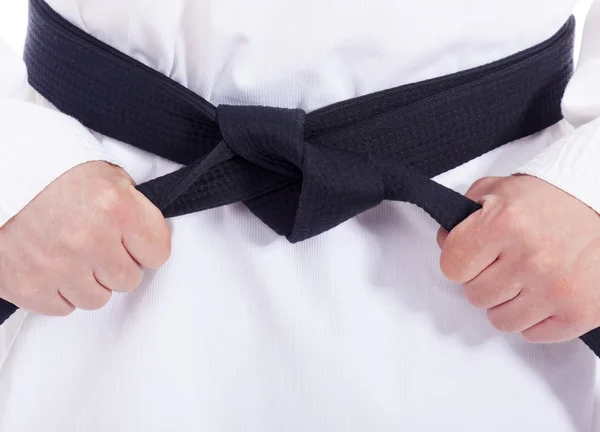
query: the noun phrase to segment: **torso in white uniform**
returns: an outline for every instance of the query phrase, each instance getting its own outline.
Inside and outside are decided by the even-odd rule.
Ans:
[[[0,431],[296,431],[577,432],[591,430],[596,358],[580,341],[557,345],[530,345],[516,335],[501,335],[487,322],[485,312],[474,309],[461,296],[460,288],[444,280],[439,270],[435,223],[412,205],[388,202],[314,239],[292,245],[265,226],[240,204],[173,219],[173,256],[159,272],[147,272],[143,285],[132,295],[115,295],[109,306],[97,312],[78,312],[65,319],[27,316],[0,372]],[[553,35],[570,16],[576,0],[426,0],[301,0],[48,0],[49,4],[77,26],[192,89],[213,103],[256,104],[313,109],[348,98],[481,65],[531,46]],[[568,130],[563,123],[539,134],[501,148],[436,179],[463,193],[479,176],[508,175]],[[170,171],[178,166],[102,136],[98,137],[139,183]]]

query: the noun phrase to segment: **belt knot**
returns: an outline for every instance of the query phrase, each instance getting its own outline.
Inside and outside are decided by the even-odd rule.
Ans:
[[[217,108],[217,119],[224,142],[233,152],[247,161],[293,180],[291,185],[246,202],[249,208],[276,231],[287,236],[291,242],[298,242],[326,231],[382,202],[385,195],[384,181],[381,174],[372,163],[368,155],[360,154],[339,148],[312,144],[304,139],[305,112],[301,110],[256,106],[236,106],[222,105]],[[280,209],[272,207],[274,202],[281,203]],[[262,203],[269,203],[268,208]]]
[[[303,164],[305,143],[303,137],[304,131],[305,111],[298,109],[287,109],[257,106],[242,106],[220,105],[217,109],[217,119],[223,140],[233,152],[250,162],[269,170],[288,177],[300,178]]]

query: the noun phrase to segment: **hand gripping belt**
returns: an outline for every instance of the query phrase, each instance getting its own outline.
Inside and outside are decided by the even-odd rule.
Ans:
[[[504,59],[476,68],[343,101],[306,114],[303,110],[258,106],[215,106],[183,86],[83,32],[52,10],[43,0],[30,0],[30,20],[25,52],[30,84],[56,107],[97,132],[184,165],[180,170],[137,186],[168,218],[240,202],[274,231],[294,243],[314,237],[389,199],[418,205],[448,231],[481,207],[476,203],[430,179],[435,176],[456,167],[502,145],[545,129],[561,119],[560,102],[573,70],[574,17],[570,19],[551,39]],[[600,356],[600,334],[594,331],[581,338],[596,354]],[[17,309],[15,305],[0,302],[0,324]]]

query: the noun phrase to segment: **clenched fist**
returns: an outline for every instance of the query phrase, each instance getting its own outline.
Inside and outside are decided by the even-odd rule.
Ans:
[[[497,329],[504,332],[521,333],[528,341],[549,343],[573,339],[600,326],[600,216],[593,210],[575,198],[550,184],[529,175],[498,178],[485,178],[475,183],[466,195],[484,206],[449,233],[439,230],[438,243],[442,249],[441,266],[443,272],[450,280],[464,285],[464,294],[470,303],[479,308],[487,309],[488,318]]]
[[[76,308],[91,310],[100,308],[108,302],[113,292],[130,292],[142,281],[142,268],[159,268],[170,256],[170,230],[160,211],[136,190],[130,177],[121,169],[104,162],[90,162],[75,167],[54,181],[20,212],[0,229],[0,297],[22,308],[35,313],[56,316],[68,315]]]

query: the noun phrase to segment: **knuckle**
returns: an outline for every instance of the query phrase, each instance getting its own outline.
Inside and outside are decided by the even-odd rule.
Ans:
[[[61,299],[58,292],[54,292],[53,296],[45,299],[42,301],[38,301],[29,307],[24,308],[36,314],[58,317],[64,317],[70,315],[75,311],[76,307],[72,304]]]
[[[566,330],[577,328],[581,323],[592,322],[593,318],[593,314],[589,314],[589,310],[578,310],[577,313],[570,312],[554,315],[553,320],[557,327],[561,329]]]
[[[122,187],[110,181],[99,181],[94,192],[94,203],[95,207],[106,213],[115,214],[120,214],[123,210],[124,196]]]
[[[490,177],[482,177],[475,181],[471,186],[473,189],[482,187],[488,184],[489,184],[490,180],[491,180]]]
[[[579,309],[576,314],[573,314],[569,316],[572,327],[584,325],[591,329],[598,327],[598,312],[597,305],[589,304]]]
[[[440,258],[440,268],[445,277],[451,281],[455,281],[456,277],[456,266],[454,262],[454,258],[452,255],[451,251],[444,250]]]
[[[48,297],[43,291],[40,286],[35,285],[31,284],[22,284],[17,290],[17,296],[20,302],[22,302],[25,307],[39,303],[44,300],[44,298]]]
[[[46,259],[51,262],[53,270],[58,265],[71,264],[72,254],[76,254],[78,260],[90,253],[103,243],[106,242],[106,228],[99,229],[98,225],[94,223],[92,218],[88,218],[84,216],[71,218],[60,226],[57,230],[54,239],[52,239],[54,248],[60,248],[59,250],[53,249],[50,253],[46,253]]]
[[[526,342],[533,343],[538,343],[543,341],[540,335],[540,331],[532,331],[528,329],[522,332],[521,331],[521,335]]]
[[[101,309],[103,307],[107,304],[112,296],[112,293],[109,289],[99,288],[94,290],[90,293],[83,297],[81,303],[76,305],[81,309],[92,311]]]
[[[152,255],[151,264],[152,268],[158,268],[165,264],[169,258],[172,252],[172,240],[171,231],[167,223],[163,218],[160,224],[157,224],[153,237],[152,243]]]
[[[456,247],[452,248],[447,248],[443,250],[440,259],[440,268],[445,277],[452,282],[456,283],[460,283],[464,282],[463,271],[466,259],[465,255],[461,249]]]
[[[141,269],[130,266],[123,266],[118,274],[119,287],[122,291],[126,292],[130,292],[132,291],[141,284],[143,277],[143,273]]]
[[[495,229],[506,230],[517,232],[527,232],[531,225],[530,219],[527,212],[517,203],[508,203],[501,206],[495,219]]]
[[[568,278],[557,276],[551,277],[547,287],[548,293],[547,295],[552,299],[556,301],[561,301],[572,298],[575,295],[576,287],[574,282]]]
[[[130,282],[130,284],[132,288],[132,290],[136,288],[142,283],[144,275],[143,272],[144,271],[140,268],[136,268],[133,272]]]
[[[52,310],[47,313],[47,315],[58,317],[65,317],[70,315],[77,309],[73,306],[69,305],[65,305],[58,308],[53,308]]]
[[[514,215],[514,211],[511,206],[501,205],[500,206],[496,206],[495,213],[493,220],[491,221],[492,227],[496,231],[500,230],[504,230],[509,227],[512,223],[512,219]]]
[[[161,265],[165,263],[169,258],[172,252],[172,242],[171,238],[170,231],[166,231],[165,235],[160,243],[158,256],[160,261],[161,261]]]
[[[100,267],[102,270],[98,273],[94,271],[94,276],[97,283],[105,289],[121,292],[131,292],[141,283],[142,277],[142,272],[141,268],[129,258],[124,258],[120,260],[112,260],[106,261]]]
[[[146,201],[144,201],[144,205],[149,218],[148,220],[150,224],[157,224],[160,222],[165,220],[163,215],[159,208],[146,199]]]
[[[482,177],[484,178],[480,178],[474,182],[471,186],[469,190],[469,192],[476,192],[480,193],[486,190],[487,190],[494,184],[495,180],[493,177]]]
[[[555,261],[552,256],[551,252],[545,249],[540,252],[534,255],[529,257],[524,260],[525,268],[530,272],[537,275],[548,275],[552,271],[556,270],[556,265]]]
[[[508,317],[501,313],[497,313],[494,309],[488,311],[488,319],[492,326],[497,330],[501,332],[508,333],[513,333],[515,330],[515,326],[512,320]]]
[[[468,285],[463,288],[463,292],[464,296],[470,304],[477,308],[482,309],[486,309],[489,304],[489,300],[487,295],[483,292],[482,293],[481,287],[474,285]]]
[[[63,233],[62,238],[62,243],[68,250],[73,251],[81,251],[86,249],[90,247],[90,245],[93,241],[94,236],[89,227],[80,225],[73,224],[68,231]]]

